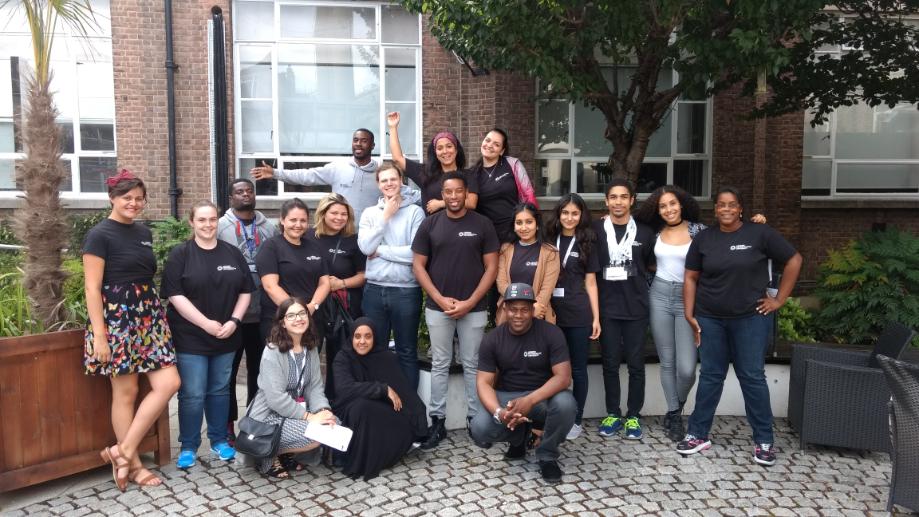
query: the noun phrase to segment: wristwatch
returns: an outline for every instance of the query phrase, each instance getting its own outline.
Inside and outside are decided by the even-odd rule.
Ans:
[[[494,410],[493,417],[494,421],[498,424],[503,424],[503,421],[501,420],[500,413],[503,409],[502,407],[498,406],[495,411]]]
[[[232,321],[238,326],[240,326],[242,322],[241,321],[240,319],[234,316],[231,316],[230,321]]]
[[[318,303],[314,303],[312,306],[314,310],[314,312],[319,310],[320,306],[320,304]]]

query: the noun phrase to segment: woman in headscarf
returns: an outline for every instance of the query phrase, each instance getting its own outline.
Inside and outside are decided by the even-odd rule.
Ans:
[[[344,460],[345,465],[342,472],[354,478],[362,476],[366,480],[376,477],[381,470],[396,464],[413,445],[427,434],[426,409],[415,391],[411,388],[398,363],[396,356],[387,349],[387,339],[376,338],[372,320],[365,316],[354,321],[352,328],[352,341],[343,345],[333,364],[336,381],[336,397],[333,404],[334,411],[344,425],[352,429],[354,433]]]

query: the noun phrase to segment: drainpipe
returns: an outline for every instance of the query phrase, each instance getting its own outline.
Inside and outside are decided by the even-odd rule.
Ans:
[[[176,141],[175,108],[175,83],[174,78],[175,70],[179,67],[174,63],[173,46],[172,15],[172,0],[164,0],[166,58],[165,65],[167,76],[167,124],[169,168],[169,182],[170,212],[173,218],[178,218],[178,197],[182,194],[182,190],[177,186]]]
[[[213,130],[212,128],[213,154],[212,159],[214,164],[215,180],[215,192],[217,203],[222,212],[227,210],[229,195],[228,160],[228,119],[226,73],[226,62],[224,20],[220,6],[215,6],[211,9],[212,17],[212,110]]]

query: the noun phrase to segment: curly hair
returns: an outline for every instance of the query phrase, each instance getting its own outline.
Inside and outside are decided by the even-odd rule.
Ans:
[[[634,214],[634,219],[651,227],[655,232],[659,232],[666,224],[660,215],[659,206],[660,200],[663,195],[667,193],[673,194],[677,199],[681,207],[681,215],[682,219],[690,222],[699,222],[700,214],[700,209],[698,203],[693,196],[683,189],[674,185],[665,185],[656,189],[642,202],[640,207]]]
[[[276,348],[282,353],[286,353],[292,348],[293,344],[292,338],[287,330],[283,325],[287,312],[292,305],[297,304],[301,305],[306,312],[308,325],[307,329],[301,339],[301,346],[309,350],[311,350],[317,346],[319,341],[315,321],[307,308],[307,304],[299,298],[295,297],[290,297],[282,302],[279,306],[274,317],[273,323],[268,340],[268,345]]]

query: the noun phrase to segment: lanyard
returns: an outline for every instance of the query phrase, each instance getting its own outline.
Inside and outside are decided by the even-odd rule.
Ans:
[[[256,252],[256,247],[258,244],[258,235],[254,217],[251,226],[251,231],[252,237],[246,230],[246,225],[239,221],[238,222],[242,232],[246,245],[251,257],[254,259]]]
[[[306,356],[306,351],[303,352],[303,359],[302,363],[296,359],[296,356],[292,350],[290,350],[289,353],[294,362],[297,366],[300,373],[298,380],[297,396],[301,396],[302,393],[304,380],[303,379],[303,371],[305,367],[307,359]]]
[[[573,235],[562,261],[562,268],[566,268],[567,261],[573,249],[576,239]],[[561,234],[557,238],[556,248],[560,250],[560,244]]]

